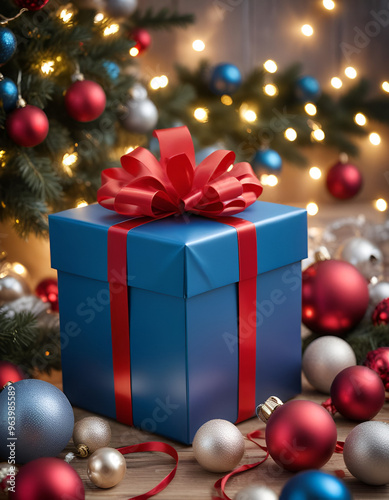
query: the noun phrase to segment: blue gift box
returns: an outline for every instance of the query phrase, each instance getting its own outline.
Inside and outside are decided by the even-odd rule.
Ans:
[[[238,412],[239,364],[238,311],[239,254],[236,229],[217,220],[184,214],[150,222],[129,231],[127,237],[127,269],[132,402],[134,426],[186,443],[191,443],[198,428],[209,419],[222,418],[235,423]],[[96,204],[50,215],[50,236],[52,265],[58,272],[63,382],[64,391],[72,404],[115,419],[116,414],[112,343],[110,297],[107,276],[107,250],[108,228],[127,219]],[[258,405],[273,394],[285,400],[300,392],[301,374],[301,259],[306,258],[307,242],[306,210],[258,201],[236,216],[255,224],[257,237],[257,266],[255,399]]]

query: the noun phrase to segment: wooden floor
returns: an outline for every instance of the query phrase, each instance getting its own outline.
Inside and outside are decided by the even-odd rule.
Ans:
[[[167,440],[145,432],[139,431],[114,421],[110,421],[112,432],[112,448],[154,440],[167,442],[177,449],[180,459],[176,477],[166,490],[156,495],[155,499],[178,500],[202,500],[211,499],[213,483],[223,474],[210,473],[202,469],[194,459],[191,447]],[[86,459],[75,458],[71,463],[80,475],[85,485],[86,499],[120,499],[124,500],[148,491],[158,483],[173,467],[174,461],[166,455],[157,453],[139,453],[126,456],[127,472],[123,481],[114,488],[106,490],[99,489],[92,484],[86,474]],[[252,484],[264,484],[279,494],[287,480],[294,474],[281,470],[269,457],[267,462],[256,468],[231,479],[227,486],[227,494],[232,498],[242,488]],[[355,480],[347,470],[344,464],[342,455],[336,453],[322,470],[331,473],[341,470],[345,473],[344,480],[351,491],[355,500],[389,499],[389,485],[382,487],[372,487]],[[264,453],[246,439],[246,450],[241,464],[252,463],[260,460]],[[356,423],[344,420],[340,415],[335,418],[338,430],[338,440],[344,440]],[[311,400],[321,403],[326,397],[313,390],[305,380],[303,380],[304,391],[298,398]],[[244,435],[254,430],[264,428],[264,424],[256,419],[252,419],[237,426]],[[375,419],[389,423],[389,401]],[[76,408],[74,408],[76,421],[92,413]],[[74,449],[71,442],[61,456]],[[60,386],[60,381],[52,380],[56,385]]]

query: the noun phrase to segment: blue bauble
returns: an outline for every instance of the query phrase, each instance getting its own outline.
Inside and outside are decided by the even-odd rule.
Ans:
[[[263,150],[258,150],[254,157],[254,166],[258,168],[264,168],[270,171],[275,172],[280,172],[282,165],[282,159],[280,155],[274,150],[270,149]]]
[[[239,70],[235,65],[227,63],[223,63],[225,64],[220,64],[214,67],[211,75],[210,86],[211,91],[217,95],[230,94],[234,93],[239,87],[241,83],[242,79],[241,74]]]
[[[18,464],[23,464],[41,457],[55,457],[63,450],[68,443],[73,433],[74,421],[73,410],[66,396],[55,386],[44,381],[32,379],[25,379],[6,387],[0,394],[0,461],[7,461],[12,456]]]
[[[114,81],[119,77],[120,72],[120,68],[116,63],[112,61],[107,60],[103,62],[103,65],[107,72],[111,80]]]
[[[11,79],[4,77],[0,82],[0,105],[2,105],[4,109],[7,113],[15,109],[17,104],[18,96],[18,90],[16,85]]]
[[[304,102],[316,102],[320,96],[321,92],[320,84],[314,77],[310,76],[302,76],[297,80],[295,88],[296,90],[296,95],[298,99]]]
[[[352,496],[344,482],[332,475],[318,470],[300,472],[287,482],[282,491],[279,500],[352,500]]]
[[[16,50],[17,46],[17,41],[15,36],[13,32],[9,29],[5,27],[0,27],[0,66],[1,66],[11,59]]]

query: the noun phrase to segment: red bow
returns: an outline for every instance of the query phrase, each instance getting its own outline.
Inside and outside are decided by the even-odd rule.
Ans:
[[[121,158],[122,168],[112,168],[102,171],[102,184],[97,193],[98,202],[104,207],[130,217],[146,216],[156,218],[167,216],[177,213],[190,212],[210,217],[237,214],[253,203],[261,195],[262,187],[249,164],[245,162],[233,165],[236,156],[232,151],[221,150],[215,151],[207,157],[196,167],[193,143],[188,128],[184,127],[156,130],[153,135],[159,140],[161,157],[160,163],[147,149],[140,147]]]

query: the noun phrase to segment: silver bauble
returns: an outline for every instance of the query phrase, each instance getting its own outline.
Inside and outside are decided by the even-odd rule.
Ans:
[[[202,425],[197,431],[193,441],[193,453],[195,458],[202,467],[207,470],[213,472],[225,472],[230,471],[235,468],[242,458],[245,450],[245,445],[243,436],[237,427],[228,421],[220,419],[213,419]]]
[[[362,273],[365,278],[369,281],[374,277],[378,277],[382,275],[384,266],[383,261],[383,255],[381,251],[374,243],[367,239],[362,237],[354,237],[345,241],[337,251],[337,258],[347,261],[353,265]]]
[[[109,446],[111,439],[111,429],[109,424],[106,420],[96,416],[89,416],[91,417],[86,417],[75,423],[73,434],[73,440],[74,444],[77,448],[80,455],[83,456],[94,453],[97,449]]]
[[[31,291],[28,285],[26,280],[22,276],[11,270],[7,270],[0,273],[0,306],[25,296],[31,294]]]
[[[389,297],[389,283],[384,281],[382,281],[370,286],[369,287],[369,295],[370,299],[369,304],[372,308],[375,308],[378,304],[380,302],[384,299]]]
[[[134,133],[144,134],[154,129],[158,120],[158,110],[152,101],[147,98],[142,100],[130,99],[125,106],[125,109],[120,117],[120,121],[123,127],[128,131]]]
[[[352,475],[363,482],[372,485],[384,485],[389,483],[389,425],[378,421],[368,421],[360,424],[355,427],[346,438],[345,442],[343,455],[346,466]]]
[[[138,0],[105,0],[104,12],[110,16],[115,18],[126,17],[130,16],[134,13],[138,6]]]
[[[234,498],[234,500],[277,500],[278,498],[274,491],[270,489],[265,486],[259,485],[253,485],[243,489],[238,492]]]
[[[305,350],[302,361],[302,369],[307,379],[314,388],[324,393],[329,394],[332,383],[337,374],[345,368],[356,365],[356,357],[353,350],[348,343],[339,337],[331,336],[323,336],[311,342]]]

